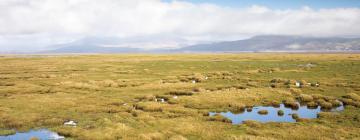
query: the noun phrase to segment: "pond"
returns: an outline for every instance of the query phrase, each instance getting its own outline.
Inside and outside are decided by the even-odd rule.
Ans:
[[[219,114],[229,119],[231,119],[233,124],[240,124],[247,120],[252,120],[262,122],[296,122],[296,120],[291,115],[295,113],[298,114],[300,118],[309,118],[307,119],[317,118],[318,113],[323,111],[319,105],[317,108],[309,108],[306,106],[301,106],[297,109],[287,108],[284,104],[280,104],[280,107],[265,106],[261,106],[253,107],[252,110],[247,110],[243,112],[239,113],[227,112],[210,112],[209,115],[212,116]],[[343,105],[340,106],[327,111],[340,111],[344,109]],[[268,114],[261,114],[257,113],[261,110],[267,110]],[[284,113],[284,115],[278,115],[278,110],[282,110]]]
[[[12,135],[4,136],[0,136],[0,139],[3,140],[28,140],[32,138],[38,138],[40,140],[64,140],[65,138],[64,136],[60,136],[58,133],[45,129],[40,129],[38,130],[31,130],[27,132],[18,132]]]

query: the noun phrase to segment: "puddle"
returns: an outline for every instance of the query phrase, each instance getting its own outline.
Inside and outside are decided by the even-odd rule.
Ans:
[[[226,112],[216,113],[218,112],[210,112],[209,115],[212,116],[216,114],[219,114],[232,120],[232,124],[240,124],[247,120],[252,120],[260,122],[296,122],[296,120],[292,118],[292,114],[296,113],[297,114],[298,114],[300,118],[306,118],[310,119],[317,118],[318,113],[323,111],[319,105],[317,108],[309,108],[306,106],[300,106],[298,110],[294,109],[288,108],[283,104],[280,104],[280,107],[276,108],[277,107],[267,106],[261,106],[253,107],[252,110],[244,110],[246,111],[240,113]],[[345,108],[342,104],[341,106],[332,109],[327,111],[341,111]],[[265,115],[263,113],[262,115],[257,112],[261,110],[267,110],[268,112],[269,113]],[[278,114],[279,109],[280,110],[284,111],[284,115],[280,116]]]
[[[40,140],[63,140],[66,138],[63,136],[61,136],[55,132],[49,131],[51,130],[44,129],[40,129],[38,130],[31,130],[27,132],[17,132],[16,134],[5,136],[0,136],[0,139],[3,140],[28,140],[32,138],[38,138]]]

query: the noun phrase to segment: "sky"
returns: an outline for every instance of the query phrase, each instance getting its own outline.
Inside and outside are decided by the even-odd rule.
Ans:
[[[326,37],[331,36],[360,36],[360,0],[0,0],[0,52],[22,51],[27,52],[53,49],[64,44],[83,42],[85,40],[102,46],[121,47],[125,46],[145,48],[174,48],[197,43],[221,41],[236,40],[264,34],[312,36]]]
[[[308,6],[315,9],[330,8],[353,8],[360,7],[360,1],[358,0],[185,0],[185,1],[198,4],[203,3],[210,3],[222,6],[232,7],[237,8],[241,8],[248,7],[254,5],[260,5],[275,9],[297,9],[301,8],[305,6]],[[170,2],[173,0],[162,0],[165,2]]]

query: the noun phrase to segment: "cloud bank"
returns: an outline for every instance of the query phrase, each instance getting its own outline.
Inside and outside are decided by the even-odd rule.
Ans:
[[[155,36],[159,39],[172,37],[176,40],[189,40],[190,42],[209,41],[230,40],[264,34],[304,35],[319,36],[345,36],[360,35],[360,8],[312,9],[308,7],[304,7],[300,9],[279,10],[256,5],[246,8],[235,8],[225,7],[213,4],[196,4],[182,1],[164,2],[160,0],[0,0],[0,50],[37,50],[46,49],[46,46],[70,42],[82,38],[91,36],[130,38],[149,36]]]

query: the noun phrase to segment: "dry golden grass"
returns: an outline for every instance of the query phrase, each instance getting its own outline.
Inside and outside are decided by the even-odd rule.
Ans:
[[[248,53],[246,54],[193,54],[153,55],[136,54],[116,55],[81,55],[46,57],[32,56],[28,57],[8,56],[0,58],[0,135],[12,134],[16,130],[24,131],[36,128],[49,128],[69,138],[82,140],[117,139],[177,139],[181,140],[190,139],[206,139],[210,140],[225,139],[231,140],[254,139],[359,139],[359,108],[360,54],[294,54]],[[241,125],[232,125],[228,119],[220,115],[209,117],[209,111],[232,111],[240,113],[256,105],[271,105],[276,106],[283,101],[288,106],[297,107],[296,101],[306,102],[311,106],[338,106],[341,100],[346,106],[344,112],[334,113],[319,113],[319,119],[307,120],[298,119],[298,123],[261,123],[248,121]],[[71,127],[62,125],[65,120],[74,120],[79,123],[77,127]],[[310,63],[316,63],[316,67],[306,68],[299,66]],[[300,88],[295,86],[295,80],[301,81],[304,86]],[[308,83],[321,83],[319,87],[304,84]],[[165,100],[165,102],[155,102],[156,98]],[[275,88],[268,88],[273,82]]]

